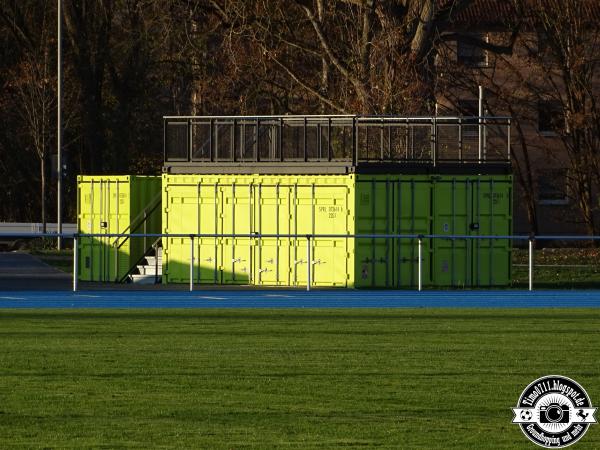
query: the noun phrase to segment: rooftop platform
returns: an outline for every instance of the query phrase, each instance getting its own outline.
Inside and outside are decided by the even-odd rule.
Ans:
[[[511,119],[507,117],[427,117],[324,115],[286,116],[196,116],[192,117],[170,116],[164,117],[164,171],[168,173],[194,173],[198,174],[219,173],[310,174],[384,173],[510,173],[510,135]]]

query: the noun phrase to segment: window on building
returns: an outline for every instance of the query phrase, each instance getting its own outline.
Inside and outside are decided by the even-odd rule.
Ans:
[[[561,103],[554,100],[543,100],[538,103],[538,132],[546,134],[554,134],[564,130],[564,115]]]
[[[470,67],[486,67],[488,64],[488,58],[487,51],[473,43],[458,39],[457,44],[457,56],[458,62]],[[467,35],[469,38],[482,41],[487,43],[488,39],[487,34],[479,33],[475,33]]]
[[[538,200],[541,205],[565,205],[569,203],[568,194],[568,173],[567,169],[546,169],[539,172],[538,177]]]

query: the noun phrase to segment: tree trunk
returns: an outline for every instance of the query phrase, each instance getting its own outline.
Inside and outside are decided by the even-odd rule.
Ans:
[[[46,209],[46,161],[45,155],[40,158],[40,167],[41,175],[40,179],[41,191],[41,214],[42,232],[45,233],[47,232]]]

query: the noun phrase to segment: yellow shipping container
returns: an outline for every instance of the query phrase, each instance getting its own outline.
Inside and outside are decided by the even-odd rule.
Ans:
[[[354,175],[301,176],[237,175],[174,175],[164,174],[163,179],[163,232],[174,234],[354,234]],[[307,282],[307,238],[247,238],[213,237],[196,239],[194,251],[196,260],[194,279],[198,283],[232,284],[251,284],[269,286],[304,286]],[[353,241],[345,238],[318,238],[311,241],[312,263],[312,286],[353,286]],[[164,241],[163,272],[163,283],[189,282],[190,238],[169,238]]]

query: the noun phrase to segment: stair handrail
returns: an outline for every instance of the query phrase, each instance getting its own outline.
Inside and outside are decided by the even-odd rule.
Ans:
[[[162,240],[162,236],[159,236],[144,252],[142,256],[126,271],[125,275],[118,280],[118,284],[124,282],[131,273],[134,268],[144,259],[148,256],[148,254],[151,249],[155,249],[156,254],[155,255],[156,259],[155,266],[155,284],[158,279],[157,269],[158,261],[158,255],[157,251],[158,247],[158,243]]]
[[[125,229],[125,230],[119,234],[126,234],[131,228],[131,235],[147,220],[160,204],[162,199],[162,192],[159,192],[155,197],[151,199],[150,206],[145,207],[131,222]],[[119,245],[120,236],[115,239],[112,245],[116,247],[117,250],[121,248],[127,241],[131,237],[127,235]],[[133,224],[140,219],[140,221],[132,228],[132,224]]]

